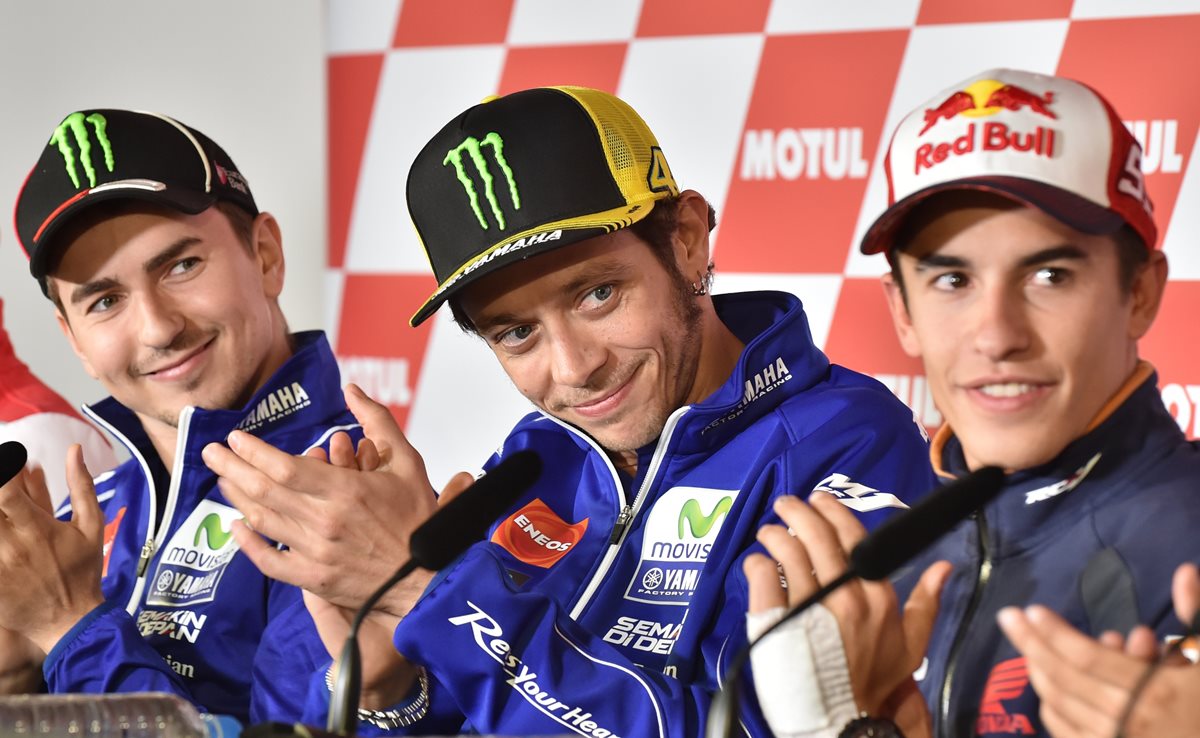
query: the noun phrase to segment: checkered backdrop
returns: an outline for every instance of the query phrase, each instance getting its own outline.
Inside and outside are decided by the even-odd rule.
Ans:
[[[1141,348],[1158,368],[1164,401],[1187,433],[1200,436],[1200,372],[1193,325],[1200,308],[1200,169],[1191,162],[1200,127],[1200,0],[1010,0],[1004,3],[951,0],[741,0],[360,0],[330,5],[329,108],[330,188],[327,323],[346,378],[388,404],[423,454],[436,487],[459,469],[476,469],[529,406],[510,384],[482,342],[459,332],[445,310],[415,330],[406,321],[435,286],[405,209],[404,182],[419,147],[450,118],[486,96],[546,84],[577,84],[609,90],[630,102],[655,132],[681,187],[699,190],[717,207],[720,221],[714,240],[718,292],[766,288],[793,291],[805,304],[816,342],[837,362],[870,373],[891,387],[930,426],[941,423],[917,363],[900,352],[877,279],[887,265],[882,257],[862,257],[854,245],[886,201],[882,164],[887,135],[907,110],[975,72],[1000,65],[1077,78],[1104,92],[1143,144],[1146,177],[1171,269],[1171,284],[1155,327]]]

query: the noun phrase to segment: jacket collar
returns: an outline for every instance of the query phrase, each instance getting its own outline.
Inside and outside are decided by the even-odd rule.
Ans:
[[[1093,509],[1125,495],[1136,486],[1129,481],[1186,440],[1160,399],[1154,367],[1141,361],[1131,376],[1094,418],[1084,435],[1067,445],[1060,454],[1042,466],[1009,472],[1005,491],[985,509],[991,545],[998,556],[1030,548]],[[940,476],[953,478],[968,472],[959,440],[947,425],[938,431],[931,447],[931,458]]]
[[[746,292],[713,296],[713,302],[720,319],[745,345],[731,375],[716,391],[694,406],[680,422],[687,430],[681,434],[681,452],[697,452],[722,445],[792,396],[800,393],[828,377],[830,365],[828,358],[814,345],[801,301],[792,294],[779,292]]]
[[[211,442],[222,442],[233,429],[241,429],[261,437],[270,437],[276,430],[291,426],[290,420],[325,419],[334,416],[345,407],[335,358],[323,332],[309,331],[293,334],[294,353],[255,393],[245,406],[237,410],[210,410],[197,408],[193,411],[187,429],[186,453],[190,457]],[[146,455],[157,456],[137,415],[111,396],[83,409],[90,415],[99,419],[115,433],[122,442]]]

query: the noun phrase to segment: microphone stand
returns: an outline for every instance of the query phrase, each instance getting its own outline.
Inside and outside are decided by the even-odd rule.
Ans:
[[[327,730],[345,736],[355,736],[357,724],[357,707],[361,693],[361,656],[357,638],[358,631],[364,618],[389,589],[418,568],[418,563],[410,558],[364,602],[357,612],[353,620],[341,654],[334,690],[331,696],[330,711],[327,721]]]

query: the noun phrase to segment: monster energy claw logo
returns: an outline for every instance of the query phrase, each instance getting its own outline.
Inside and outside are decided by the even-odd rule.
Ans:
[[[90,188],[96,186],[96,170],[91,159],[92,147],[86,123],[90,123],[94,130],[96,139],[103,151],[105,166],[110,173],[114,170],[115,162],[111,145],[106,133],[107,118],[97,112],[85,117],[82,112],[76,112],[67,117],[56,129],[49,143],[57,146],[64,159],[66,171],[76,188],[82,187],[76,169],[76,158],[72,145],[72,139],[79,149],[79,160],[88,178]]]
[[[678,536],[681,541],[684,537],[685,525],[690,528],[693,538],[701,538],[706,537],[718,519],[728,513],[732,505],[732,497],[726,496],[719,501],[708,515],[703,514],[699,501],[695,499],[690,499],[681,507],[678,523]]]
[[[479,198],[473,181],[466,171],[463,164],[463,151],[469,156],[476,172],[484,183],[485,196],[501,231],[506,228],[505,218],[495,193],[494,180],[482,151],[484,147],[490,147],[497,165],[504,174],[514,209],[520,210],[520,197],[513,173],[504,156],[504,143],[502,138],[497,132],[489,132],[482,141],[473,137],[468,137],[457,147],[448,151],[442,165],[453,164],[457,178],[464,188],[469,198],[471,207],[482,229],[488,230],[489,226],[479,202]]]

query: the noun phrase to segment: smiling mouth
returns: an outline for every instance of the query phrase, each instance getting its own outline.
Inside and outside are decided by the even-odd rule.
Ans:
[[[608,413],[623,401],[633,383],[634,375],[638,372],[634,371],[614,389],[604,396],[594,400],[569,406],[571,410],[580,415],[591,418],[599,417]]]
[[[188,352],[183,356],[167,365],[146,372],[142,372],[142,376],[154,379],[173,379],[186,373],[192,368],[192,364],[207,351],[215,339],[214,336]]]
[[[999,383],[983,385],[976,388],[982,393],[990,397],[997,398],[1008,398],[1017,397],[1031,392],[1038,386],[1030,383],[1008,382],[1004,383]]]

